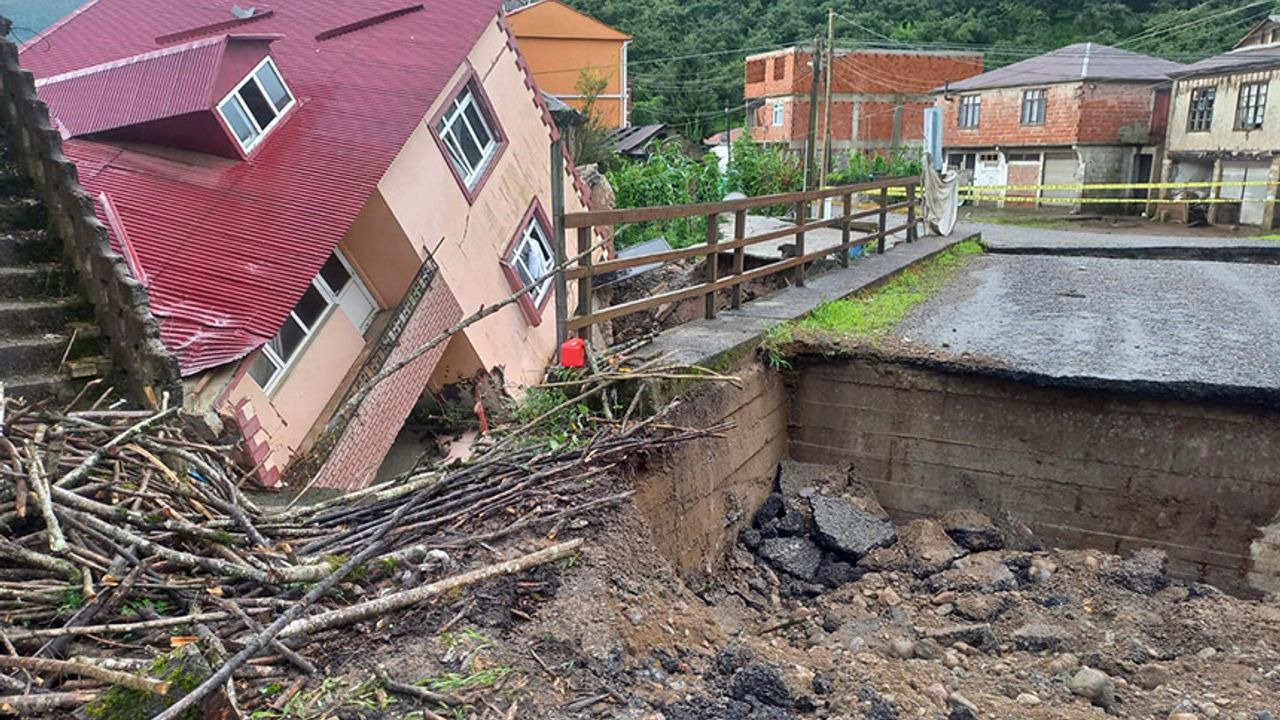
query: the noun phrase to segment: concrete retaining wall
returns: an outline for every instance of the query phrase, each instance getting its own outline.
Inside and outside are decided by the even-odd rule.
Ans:
[[[1280,530],[1261,531],[1276,520],[1280,501],[1280,413],[1269,410],[1058,388],[882,361],[852,359],[804,366],[796,373],[792,400],[790,454],[795,460],[853,465],[896,519],[937,514],[956,507],[976,507],[991,514],[1006,509],[1033,528],[1047,544],[1065,547],[1089,546],[1122,553],[1149,545],[1167,550],[1174,573],[1234,590],[1280,590]]]
[[[656,459],[635,478],[636,501],[651,529],[655,543],[682,576],[694,576],[715,566],[774,485],[777,465],[787,452],[787,390],[778,375],[749,358],[741,369],[731,370],[742,379],[741,387],[705,384],[689,394],[669,422],[690,427],[709,427],[726,420],[736,425],[724,438],[708,438],[679,446],[670,453]]]

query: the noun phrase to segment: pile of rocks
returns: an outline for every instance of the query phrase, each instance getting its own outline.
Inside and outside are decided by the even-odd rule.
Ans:
[[[874,496],[842,469],[787,461],[780,467],[778,491],[768,497],[756,513],[752,527],[741,532],[740,542],[779,572],[784,592],[794,595],[813,595],[857,580],[868,573],[889,569],[905,570],[928,582],[935,592],[975,590],[990,592],[1016,589],[1021,574],[1025,579],[1048,569],[1008,563],[1009,556],[994,552],[1002,550],[1031,551],[1041,549],[1028,529],[1008,518],[998,525],[981,512],[968,509],[951,511],[937,519],[919,519],[896,527]],[[1156,582],[1140,572],[1134,572],[1132,583]]]

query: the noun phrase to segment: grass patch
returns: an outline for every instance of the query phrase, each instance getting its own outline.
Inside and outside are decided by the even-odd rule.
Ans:
[[[434,691],[444,693],[467,689],[493,687],[513,672],[512,668],[508,666],[497,666],[465,673],[446,672],[436,676],[426,678],[416,683]]]
[[[771,328],[766,334],[764,344],[775,366],[787,364],[781,348],[801,335],[876,338],[882,335],[901,320],[908,312],[940,290],[950,276],[972,256],[983,253],[981,245],[974,239],[960,243],[924,262],[905,269],[880,286],[860,293],[852,297],[825,303],[803,318]]]

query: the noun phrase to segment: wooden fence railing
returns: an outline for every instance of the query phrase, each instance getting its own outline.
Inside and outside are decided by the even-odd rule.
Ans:
[[[701,204],[637,208],[562,214],[555,218],[555,242],[560,266],[575,255],[582,256],[556,276],[558,298],[567,298],[569,283],[576,283],[576,308],[571,315],[565,302],[557,303],[557,329],[561,343],[572,333],[589,340],[592,326],[667,303],[705,296],[705,316],[709,319],[717,315],[716,292],[731,289],[731,308],[738,309],[742,303],[742,284],[789,271],[796,286],[805,285],[805,266],[825,256],[836,254],[843,266],[848,267],[851,248],[875,243],[877,252],[884,253],[888,237],[905,230],[907,242],[916,240],[919,177],[897,177],[844,186]],[[707,225],[705,243],[683,248],[599,262],[591,260],[593,228],[704,216]],[[702,283],[603,308],[593,305],[593,281],[597,276],[625,269],[700,257],[706,259],[706,275]],[[780,205],[794,206],[797,225],[746,237],[746,216],[751,210]],[[796,239],[794,256],[751,270],[745,270],[745,247],[792,236]],[[840,228],[841,244],[806,252],[805,233],[824,228]],[[839,216],[828,219],[810,220],[810,205],[828,198],[841,198]],[[852,220],[877,217],[876,231],[854,237]],[[719,217],[733,213],[733,238],[720,239]],[[717,255],[733,251],[732,273],[721,276]],[[858,210],[853,204],[854,195],[872,195],[876,207]],[[889,213],[906,210],[906,222],[889,228]],[[576,252],[569,255],[564,236],[568,231],[576,231]],[[890,189],[906,190],[906,200],[890,203]]]

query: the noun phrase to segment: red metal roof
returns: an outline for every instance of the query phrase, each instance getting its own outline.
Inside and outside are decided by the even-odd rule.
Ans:
[[[271,338],[376,187],[378,181],[486,27],[497,19],[501,0],[424,0],[422,11],[402,13],[407,0],[273,0],[270,16],[253,21],[253,33],[279,33],[270,53],[299,102],[245,160],[78,137],[65,141],[66,154],[78,164],[82,183],[95,196],[106,193],[147,276],[153,311],[160,320],[162,336],[188,375],[241,358]],[[19,59],[39,80],[165,49],[156,39],[174,35],[201,40],[185,31],[228,21],[235,0],[96,0],[24,47]],[[217,73],[199,70],[195,76],[149,77],[137,93],[154,97],[152,82],[194,85]],[[389,18],[321,41],[317,35],[388,13]],[[59,96],[58,113],[79,117]],[[101,100],[88,93],[82,101],[91,105]]]
[[[266,43],[281,37],[277,35],[221,35],[39,79],[36,87],[65,134],[74,137],[165,119],[200,111],[211,111],[221,96],[214,96],[218,88],[219,70],[229,44],[247,42]]]

